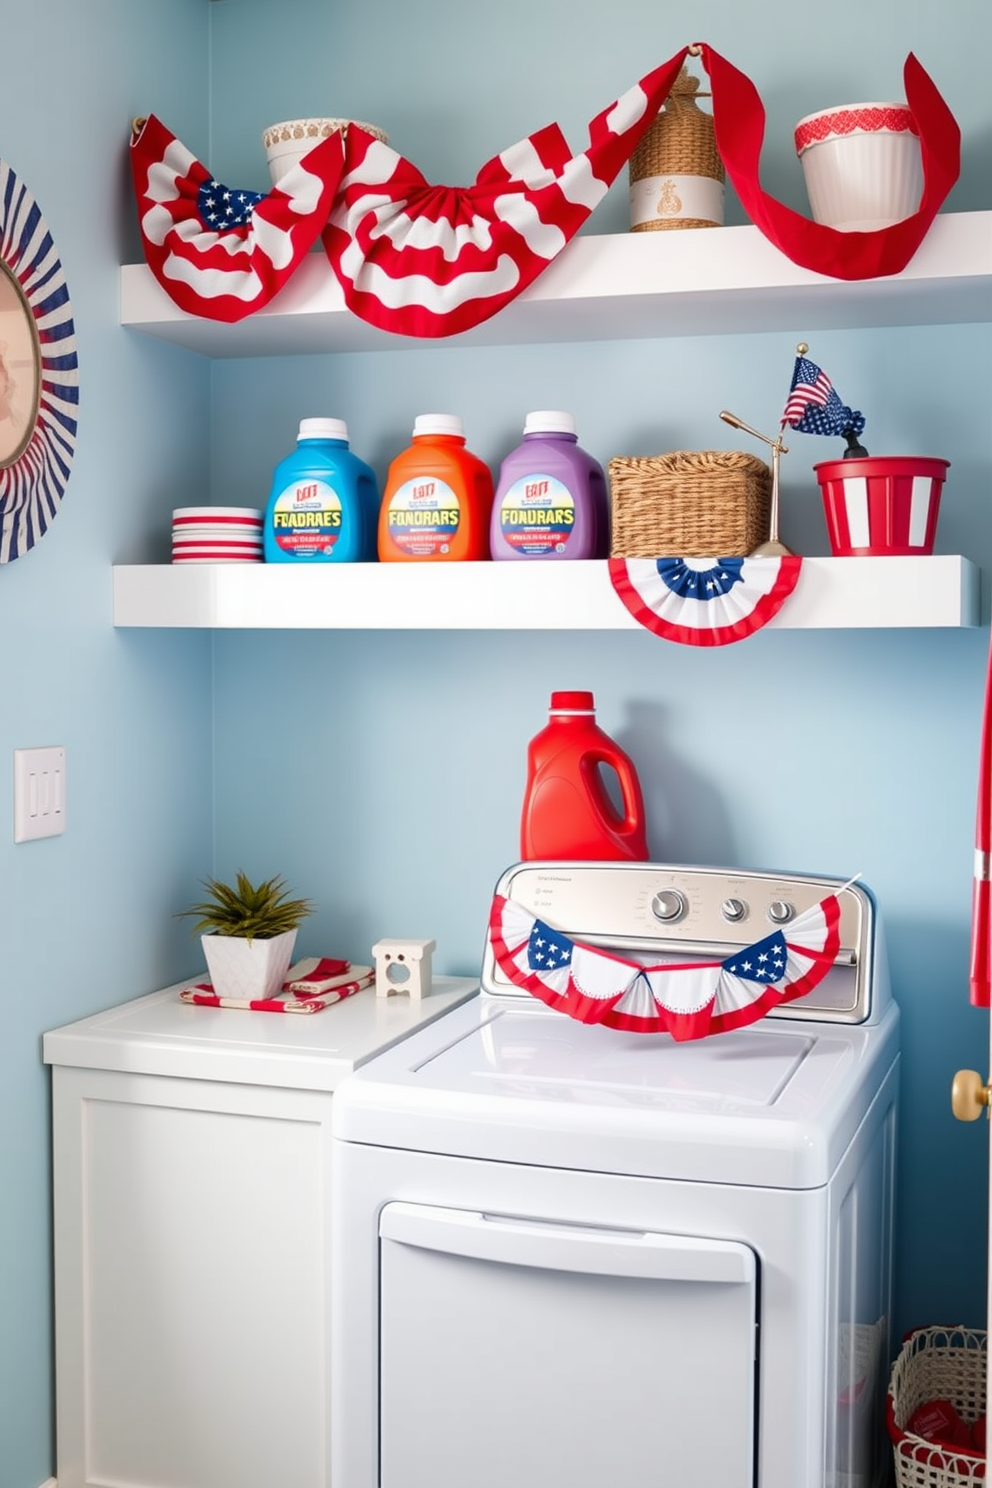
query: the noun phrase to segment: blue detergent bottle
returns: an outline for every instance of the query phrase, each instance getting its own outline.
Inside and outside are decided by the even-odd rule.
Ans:
[[[337,418],[306,418],[300,421],[296,449],[279,463],[274,472],[264,525],[264,554],[266,562],[339,562],[372,561],[376,559],[376,528],[380,497],[373,470],[349,449],[347,423]]]
[[[609,555],[609,512],[606,479],[600,463],[578,446],[574,418],[560,410],[540,410],[526,414],[523,442],[502,461],[490,522],[490,551],[493,559],[589,559]]]

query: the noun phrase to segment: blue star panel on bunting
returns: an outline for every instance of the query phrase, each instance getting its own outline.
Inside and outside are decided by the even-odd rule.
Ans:
[[[731,557],[715,561],[712,566],[704,570],[695,568],[685,562],[683,558],[667,557],[657,559],[657,567],[659,575],[670,590],[682,597],[706,600],[728,593],[734,585],[741,582],[743,559]]]
[[[211,178],[200,186],[197,198],[197,209],[202,221],[210,228],[220,231],[244,226],[249,222],[254,208],[263,198],[261,193],[244,190],[234,190]]]
[[[723,962],[722,967],[730,974],[752,981],[776,983],[782,980],[786,972],[787,949],[783,933],[779,931],[747,947],[741,952]]]
[[[527,954],[530,968],[535,971],[548,971],[570,965],[573,946],[571,941],[538,919],[535,921],[529,937]]]

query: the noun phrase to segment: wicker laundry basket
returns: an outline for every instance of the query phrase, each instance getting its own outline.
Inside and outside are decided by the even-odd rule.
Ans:
[[[965,1488],[985,1481],[985,1459],[981,1456],[970,1456],[927,1440],[906,1430],[907,1423],[919,1405],[935,1400],[947,1400],[968,1425],[986,1412],[987,1333],[963,1328],[929,1327],[912,1332],[906,1339],[892,1370],[887,1403],[887,1424],[893,1447],[897,1488]]]
[[[611,553],[617,557],[647,557],[670,556],[715,557],[746,556],[769,537],[772,478],[771,468],[756,456],[738,451],[676,451],[652,457],[616,457],[609,462],[612,512]]]

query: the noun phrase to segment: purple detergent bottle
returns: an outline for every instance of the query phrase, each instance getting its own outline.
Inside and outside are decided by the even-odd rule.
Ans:
[[[574,420],[567,412],[543,410],[526,414],[523,442],[502,461],[490,521],[490,551],[493,559],[588,559],[608,556],[610,536],[606,478],[599,463],[578,446]]]

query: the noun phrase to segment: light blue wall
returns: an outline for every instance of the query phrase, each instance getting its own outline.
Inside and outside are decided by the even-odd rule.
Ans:
[[[493,881],[515,857],[526,741],[541,726],[552,687],[592,687],[603,723],[633,754],[645,785],[653,853],[679,860],[863,874],[880,899],[905,1023],[896,1327],[985,1318],[985,1131],[953,1122],[947,1096],[953,1070],[987,1060],[988,1018],[966,1004],[977,738],[989,632],[764,633],[739,646],[701,655],[641,635],[418,634],[414,614],[406,634],[235,634],[216,637],[217,868],[283,872],[321,905],[301,948],[363,956],[378,935],[435,936],[441,971],[475,972]],[[984,0],[964,0],[949,14],[919,0],[863,6],[847,0],[798,20],[793,5],[703,0],[690,13],[669,3],[517,0],[484,9],[440,0],[412,7],[380,0],[353,7],[283,0],[276,39],[271,8],[260,0],[234,0],[214,12],[213,168],[234,184],[266,186],[259,135],[265,124],[310,113],[350,114],[381,125],[430,180],[469,183],[487,157],[553,119],[581,149],[586,122],[627,85],[692,38],[706,39],[755,81],[769,113],[764,184],[807,211],[791,136],[800,115],[832,103],[902,96],[901,65],[912,48],[946,96],[965,134],[964,168],[949,209],[988,208],[992,118],[983,72],[992,26]],[[570,407],[585,445],[600,457],[739,444],[716,414],[727,406],[758,427],[774,428],[787,390],[795,341],[806,338],[846,399],[867,411],[871,451],[943,454],[952,461],[937,546],[992,566],[991,460],[986,327],[810,334],[800,323],[783,334],[571,347],[457,349],[217,364],[213,374],[214,498],[264,501],[273,464],[291,447],[299,416],[327,413],[348,419],[354,447],[383,474],[420,410],[446,408],[464,415],[471,448],[494,465],[516,442],[529,407]],[[797,435],[784,465],[783,536],[806,554],[828,551],[812,463],[837,452],[828,441]],[[624,178],[588,225],[600,232],[627,228]]]
[[[266,186],[259,134],[265,123],[307,112],[354,114],[382,125],[431,180],[468,182],[488,156],[554,118],[581,148],[586,121],[627,84],[698,35],[755,79],[770,114],[765,182],[795,205],[805,205],[790,129],[801,113],[841,100],[900,94],[902,57],[913,47],[945,93],[966,134],[964,170],[950,208],[987,208],[992,129],[984,69],[992,27],[984,0],[959,0],[950,14],[920,0],[839,4],[800,23],[791,4],[700,0],[689,16],[666,1],[507,0],[502,4],[224,0],[40,0],[4,10],[0,153],[34,192],[56,237],[73,301],[82,378],[76,464],[57,523],[33,552],[0,572],[0,621],[8,638],[0,728],[0,762],[19,746],[62,742],[68,750],[69,826],[63,839],[19,846],[0,824],[3,1031],[0,1040],[0,1488],[37,1488],[53,1470],[48,1081],[39,1056],[42,1031],[186,974],[192,957],[186,929],[172,920],[206,870],[282,871],[320,904],[308,947],[362,955],[380,933],[435,934],[440,970],[474,971],[492,882],[514,855],[525,746],[555,685],[593,687],[603,723],[634,753],[646,788],[653,850],[672,857],[864,874],[882,901],[906,1026],[898,1324],[984,1316],[984,1134],[950,1121],[945,1088],[959,1063],[983,1066],[988,1019],[964,1005],[975,761],[987,633],[763,634],[742,646],[702,657],[639,635],[230,635],[115,632],[110,623],[110,563],[161,560],[178,500],[258,501],[302,414],[341,413],[380,474],[425,406],[462,411],[475,449],[494,463],[514,444],[524,411],[539,404],[571,406],[597,455],[728,443],[715,411],[729,405],[752,423],[776,419],[796,335],[557,349],[424,352],[217,366],[118,329],[116,264],[139,256],[124,147],[131,115],[155,110],[198,156],[235,184]],[[846,398],[865,406],[876,447],[927,449],[953,459],[938,544],[992,567],[988,399],[976,373],[987,344],[984,331],[961,329],[817,336],[815,350]],[[809,553],[827,546],[808,467],[823,451],[799,440],[785,472],[785,536]],[[625,230],[622,181],[594,217],[590,231]],[[314,763],[332,791],[316,803],[303,784]],[[431,787],[413,791],[411,768]]]
[[[210,855],[210,650],[202,636],[134,635],[112,630],[110,565],[115,559],[148,556],[149,532],[165,526],[176,490],[204,494],[209,409],[207,368],[153,343],[132,338],[118,328],[118,263],[135,252],[126,152],[130,117],[154,107],[205,149],[207,137],[207,14],[203,0],[43,0],[3,7],[4,84],[0,92],[0,155],[27,185],[49,223],[66,273],[78,340],[80,407],[76,460],[60,513],[47,535],[26,556],[0,570],[0,629],[5,637],[0,725],[0,1348],[0,1486],[36,1488],[53,1472],[51,1245],[49,1081],[41,1059],[41,1034],[47,1029],[185,975],[192,965],[188,931],[172,919]],[[61,743],[67,750],[67,830],[61,838],[14,846],[11,809],[13,748]]]

